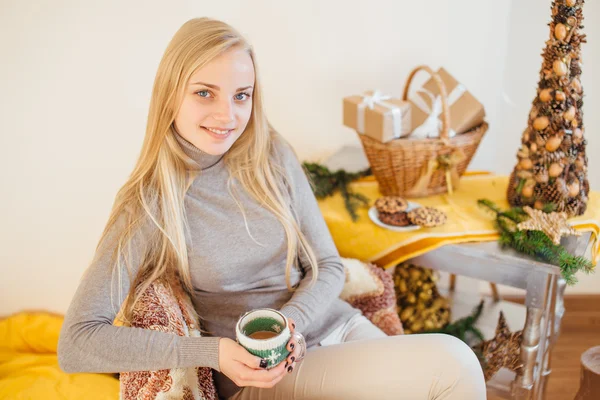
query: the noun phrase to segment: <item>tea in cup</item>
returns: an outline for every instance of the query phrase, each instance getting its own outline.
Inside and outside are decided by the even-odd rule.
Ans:
[[[268,308],[262,308],[250,311],[243,315],[238,321],[236,325],[236,336],[237,342],[251,353],[267,361],[267,369],[271,369],[287,358],[290,353],[286,346],[292,336],[287,319],[283,314],[276,310]]]

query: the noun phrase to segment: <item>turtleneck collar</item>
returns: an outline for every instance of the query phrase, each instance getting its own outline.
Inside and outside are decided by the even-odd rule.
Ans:
[[[201,170],[204,170],[212,167],[221,161],[225,154],[219,155],[212,155],[205,152],[198,148],[179,134],[175,129],[172,129],[175,135],[175,137],[179,143],[183,151],[198,164]]]

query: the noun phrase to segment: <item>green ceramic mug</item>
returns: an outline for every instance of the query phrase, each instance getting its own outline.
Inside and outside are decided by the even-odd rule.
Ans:
[[[290,353],[286,346],[292,336],[287,319],[283,314],[276,310],[268,308],[262,308],[249,311],[241,317],[236,325],[236,336],[237,342],[252,354],[267,360],[267,369],[271,369],[286,359]]]

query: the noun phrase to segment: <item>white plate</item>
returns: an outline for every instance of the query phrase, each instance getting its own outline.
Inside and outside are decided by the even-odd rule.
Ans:
[[[401,226],[396,226],[383,223],[378,217],[378,212],[375,206],[373,206],[369,209],[368,214],[370,218],[375,224],[379,226],[393,231],[402,232],[412,231],[421,229],[421,226],[417,225]],[[421,205],[417,203],[408,201],[408,205],[407,212],[415,209],[421,207]]]

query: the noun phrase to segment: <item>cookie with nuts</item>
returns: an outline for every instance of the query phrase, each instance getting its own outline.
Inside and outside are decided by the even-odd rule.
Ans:
[[[407,213],[408,218],[413,224],[422,226],[423,227],[435,227],[443,225],[447,220],[446,214],[442,211],[432,207],[421,207],[411,211]]]
[[[377,199],[374,204],[376,208],[379,213],[388,213],[392,214],[406,211],[408,207],[408,201],[402,197],[396,196],[385,196]]]

